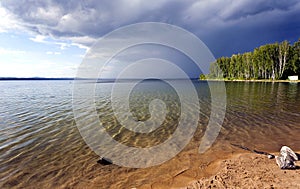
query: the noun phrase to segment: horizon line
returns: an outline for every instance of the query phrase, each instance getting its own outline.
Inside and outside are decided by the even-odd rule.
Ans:
[[[163,79],[170,80],[184,80],[188,79],[193,80],[198,79],[200,78],[160,78],[146,78],[148,79],[142,78],[121,78],[123,79],[117,78],[85,78],[67,77],[0,77],[0,81],[3,80],[94,80],[96,79],[102,81],[100,80],[107,81],[124,80],[142,80],[140,79],[149,80],[159,80]]]

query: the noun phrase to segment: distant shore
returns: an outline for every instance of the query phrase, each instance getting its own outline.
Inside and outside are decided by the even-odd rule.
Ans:
[[[200,78],[200,81],[217,81],[232,82],[278,82],[293,83],[299,83],[300,81],[300,80],[267,80],[263,79],[259,80],[261,79],[250,80],[234,79],[233,80],[221,79],[203,79],[201,80]]]
[[[215,81],[234,82],[276,82],[295,83],[299,83],[300,81],[300,80],[276,80],[258,79],[249,80],[235,79],[231,79],[233,80],[227,79],[199,79],[191,78],[191,80],[208,81]],[[19,81],[26,80],[24,81],[35,80],[75,80],[75,78],[44,78],[36,77],[26,78],[8,77],[0,77],[0,81]],[[103,79],[98,81],[98,82],[102,83],[102,82],[106,83],[107,82],[115,82],[115,79]],[[121,81],[134,80],[136,79],[122,79],[124,80],[119,80]],[[87,79],[82,79],[85,80],[89,80]],[[167,80],[171,80],[173,79],[169,79]],[[176,78],[175,80],[177,80]],[[178,80],[180,80],[179,78]]]
[[[14,77],[0,77],[0,81],[19,81],[26,80],[24,81],[33,80],[74,80],[74,78],[51,78],[35,77],[24,78]]]

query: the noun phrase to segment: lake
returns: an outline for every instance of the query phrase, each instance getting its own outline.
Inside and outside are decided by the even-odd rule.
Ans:
[[[170,160],[160,165],[142,169],[126,167],[115,165],[102,165],[98,163],[99,155],[92,151],[83,139],[76,125],[73,112],[72,97],[73,81],[0,81],[0,188],[80,188],[84,187],[109,188],[159,187],[161,185],[176,185],[176,178],[184,172],[184,178],[187,182],[192,179],[197,179],[210,173],[205,170],[211,161],[224,158],[229,155],[241,152],[241,150],[229,144],[233,143],[268,152],[278,152],[282,145],[286,145],[296,150],[300,150],[300,85],[296,83],[246,82],[225,82],[227,99],[225,118],[218,137],[211,147],[203,154],[198,154],[198,148],[208,122],[211,109],[211,101],[209,89],[207,83],[202,81],[192,81],[199,97],[200,113],[197,128],[191,140],[181,152]],[[146,148],[157,145],[167,140],[175,132],[181,112],[179,96],[168,84],[157,81],[148,81],[136,86],[129,99],[130,110],[136,121],[145,121],[151,118],[148,107],[151,100],[158,99],[165,102],[167,112],[161,128],[157,128],[147,135],[133,133],[123,128],[115,117],[111,105],[110,92],[114,83],[96,83],[95,102],[98,116],[109,135],[125,145],[141,148]],[[198,108],[191,102],[188,106],[189,113]],[[158,113],[154,119],[154,123],[161,118]],[[211,82],[211,85],[218,86],[218,82]],[[189,97],[190,91],[186,91],[185,96]],[[109,145],[106,150],[114,149]],[[154,112],[160,112],[159,106]]]

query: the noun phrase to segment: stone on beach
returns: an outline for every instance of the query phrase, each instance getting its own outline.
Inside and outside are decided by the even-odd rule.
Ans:
[[[285,146],[283,146],[280,151],[281,156],[275,156],[276,162],[278,166],[282,169],[295,169],[296,167],[294,162],[299,160],[298,159],[298,158],[294,151],[292,151],[289,147]]]

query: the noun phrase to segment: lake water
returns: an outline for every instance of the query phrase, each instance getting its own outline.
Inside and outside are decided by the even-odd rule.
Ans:
[[[194,85],[199,95],[200,111],[200,118],[198,122],[198,127],[190,143],[176,156],[162,165],[141,169],[121,167],[116,165],[102,165],[97,163],[99,156],[91,150],[82,138],[75,122],[72,106],[72,81],[0,81],[0,188],[74,188],[90,187],[101,188],[109,188],[158,187],[162,184],[175,186],[178,175],[183,176],[180,181],[198,178],[209,173],[200,167],[209,166],[210,162],[241,151],[229,144],[232,143],[270,152],[278,151],[282,145],[287,145],[296,150],[300,150],[300,85],[296,83],[235,82],[226,82],[227,104],[225,118],[219,135],[212,147],[203,154],[197,152],[208,121],[211,109],[210,104],[211,100],[209,90],[205,82],[194,81]],[[130,110],[137,121],[144,121],[150,118],[148,106],[150,101],[157,98],[165,102],[168,111],[162,126],[154,131],[146,137],[142,134],[136,134],[122,128],[113,114],[110,101],[110,91],[113,83],[97,83],[95,103],[99,118],[112,137],[126,145],[143,148],[159,144],[167,139],[175,131],[179,119],[180,107],[180,102],[176,93],[169,85],[155,81],[150,81],[137,87],[130,97]],[[190,111],[196,108],[194,104],[189,104]],[[217,86],[218,82],[211,83]],[[189,96],[189,90],[185,94]]]

